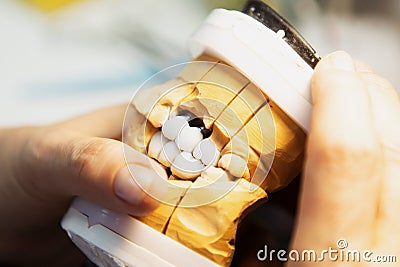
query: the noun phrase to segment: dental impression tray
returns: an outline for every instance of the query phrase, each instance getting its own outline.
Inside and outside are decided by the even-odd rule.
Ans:
[[[169,175],[168,180],[159,181],[167,184],[168,190],[166,197],[152,196],[160,201],[160,207],[148,216],[137,218],[113,212],[83,199],[76,198],[62,222],[62,226],[76,245],[95,263],[102,266],[228,266],[232,260],[238,223],[248,210],[265,201],[268,193],[284,188],[301,170],[306,133],[308,129],[311,107],[310,82],[313,70],[319,59],[315,52],[293,28],[273,10],[260,1],[248,1],[243,13],[221,9],[214,10],[195,33],[189,41],[190,50],[195,59],[190,63],[166,69],[164,73],[176,73],[167,82],[148,88],[147,84],[135,94],[128,108],[124,126],[123,142],[159,162]]]

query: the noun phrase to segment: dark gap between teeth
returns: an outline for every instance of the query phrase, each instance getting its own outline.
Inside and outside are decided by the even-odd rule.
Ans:
[[[185,116],[189,118],[189,119],[188,123],[190,127],[195,127],[200,129],[201,134],[202,134],[204,139],[210,137],[212,133],[212,129],[208,129],[206,128],[204,123],[203,120],[190,111],[181,109],[178,113],[178,116]]]
[[[212,130],[210,129],[208,129],[204,127],[202,128],[200,128],[200,130],[202,134],[204,139],[210,137],[212,133]]]
[[[200,118],[196,117],[197,118],[192,119],[188,122],[190,127],[205,128],[205,124],[204,123]]]
[[[169,177],[172,175],[172,172],[170,168],[168,167],[165,168],[168,178]]]

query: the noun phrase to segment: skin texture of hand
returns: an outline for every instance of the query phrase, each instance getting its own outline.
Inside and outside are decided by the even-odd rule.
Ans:
[[[0,130],[0,204],[0,263],[21,266],[79,266],[83,259],[82,255],[74,246],[60,226],[60,221],[74,196],[80,196],[113,210],[138,216],[146,214],[158,206],[158,202],[144,193],[135,181],[140,179],[140,185],[146,187],[147,192],[162,194],[164,189],[154,181],[159,178],[167,179],[165,171],[148,158],[117,140],[121,138],[122,124],[126,105],[101,110],[61,123],[49,126]],[[135,179],[131,178],[127,165],[131,171]]]
[[[307,149],[304,176],[297,220],[291,248],[298,251],[315,249],[318,255],[323,250],[331,248],[338,250],[337,241],[342,238],[348,242],[348,249],[369,250],[373,252],[371,259],[378,255],[394,255],[400,260],[400,104],[399,97],[389,82],[377,75],[367,66],[354,60],[345,52],[336,52],[323,59],[316,68],[312,83],[313,106],[312,119]],[[352,262],[330,261],[327,254],[324,262],[289,262],[287,266],[394,266],[397,264],[367,263],[362,261],[358,263]]]

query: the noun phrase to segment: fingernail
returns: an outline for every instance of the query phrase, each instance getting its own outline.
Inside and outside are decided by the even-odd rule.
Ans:
[[[128,168],[129,165],[120,170],[115,179],[114,184],[114,190],[116,195],[123,200],[133,205],[137,205],[142,202],[143,198],[147,197],[145,192],[148,192],[153,186],[154,180],[154,173],[151,169],[138,165],[131,166]]]
[[[354,62],[351,56],[347,53],[342,51],[338,51],[329,55],[330,60],[334,67],[340,70],[349,71],[354,72],[355,70]]]

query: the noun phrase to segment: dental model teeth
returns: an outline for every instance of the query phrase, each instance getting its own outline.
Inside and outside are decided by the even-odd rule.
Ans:
[[[176,145],[177,144],[173,141],[170,141],[164,145],[159,155],[158,160],[160,163],[167,167],[170,167],[172,163],[175,159],[180,153],[180,151]]]
[[[182,116],[177,116],[167,120],[164,124],[162,128],[162,132],[164,136],[170,140],[175,140],[177,137],[179,133],[184,127],[189,125],[186,117]]]
[[[167,120],[159,131],[154,134],[150,141],[148,151],[149,156],[156,159],[166,167],[170,167],[179,154],[180,157],[174,167],[174,173],[182,178],[186,178],[185,175],[189,173],[190,178],[194,178],[200,175],[205,166],[216,166],[220,157],[220,153],[213,141],[209,138],[203,139],[203,135],[201,132],[201,127],[204,127],[204,123],[198,118],[193,119],[188,123],[189,116],[177,116]]]
[[[247,166],[247,161],[240,157],[240,156],[233,154],[224,154],[220,159],[218,163],[218,167],[220,167],[230,172],[233,176],[238,177],[242,177],[246,179],[250,179],[250,174],[249,170]]]
[[[233,177],[225,171],[222,169],[211,166],[201,173],[201,177],[205,180],[211,182],[217,182],[215,181],[221,182],[232,181],[233,179]]]
[[[189,125],[185,125],[180,131],[175,141],[179,149],[184,150],[182,151],[192,152],[198,143],[203,139],[203,135],[201,133],[199,128],[195,127],[190,127]]]
[[[156,159],[159,157],[160,153],[163,148],[164,144],[165,144],[169,141],[161,134],[160,130],[153,135],[153,136],[150,141],[147,153],[148,153],[149,157]]]
[[[218,162],[220,154],[215,144],[211,139],[207,138],[198,143],[198,145],[194,148],[193,152],[193,156],[197,159],[201,160],[202,163],[207,166],[216,166]]]
[[[152,120],[151,122],[155,124],[156,127],[159,127],[163,125],[164,123],[168,118],[170,112],[170,108],[163,106],[155,106],[152,111],[152,117],[151,115]],[[158,122],[158,124],[155,123]]]
[[[183,179],[193,179],[198,177],[204,169],[205,167],[201,162],[200,160],[194,158],[191,153],[187,152],[183,151],[185,152],[180,153],[175,159],[171,167],[172,174],[173,174]]]

